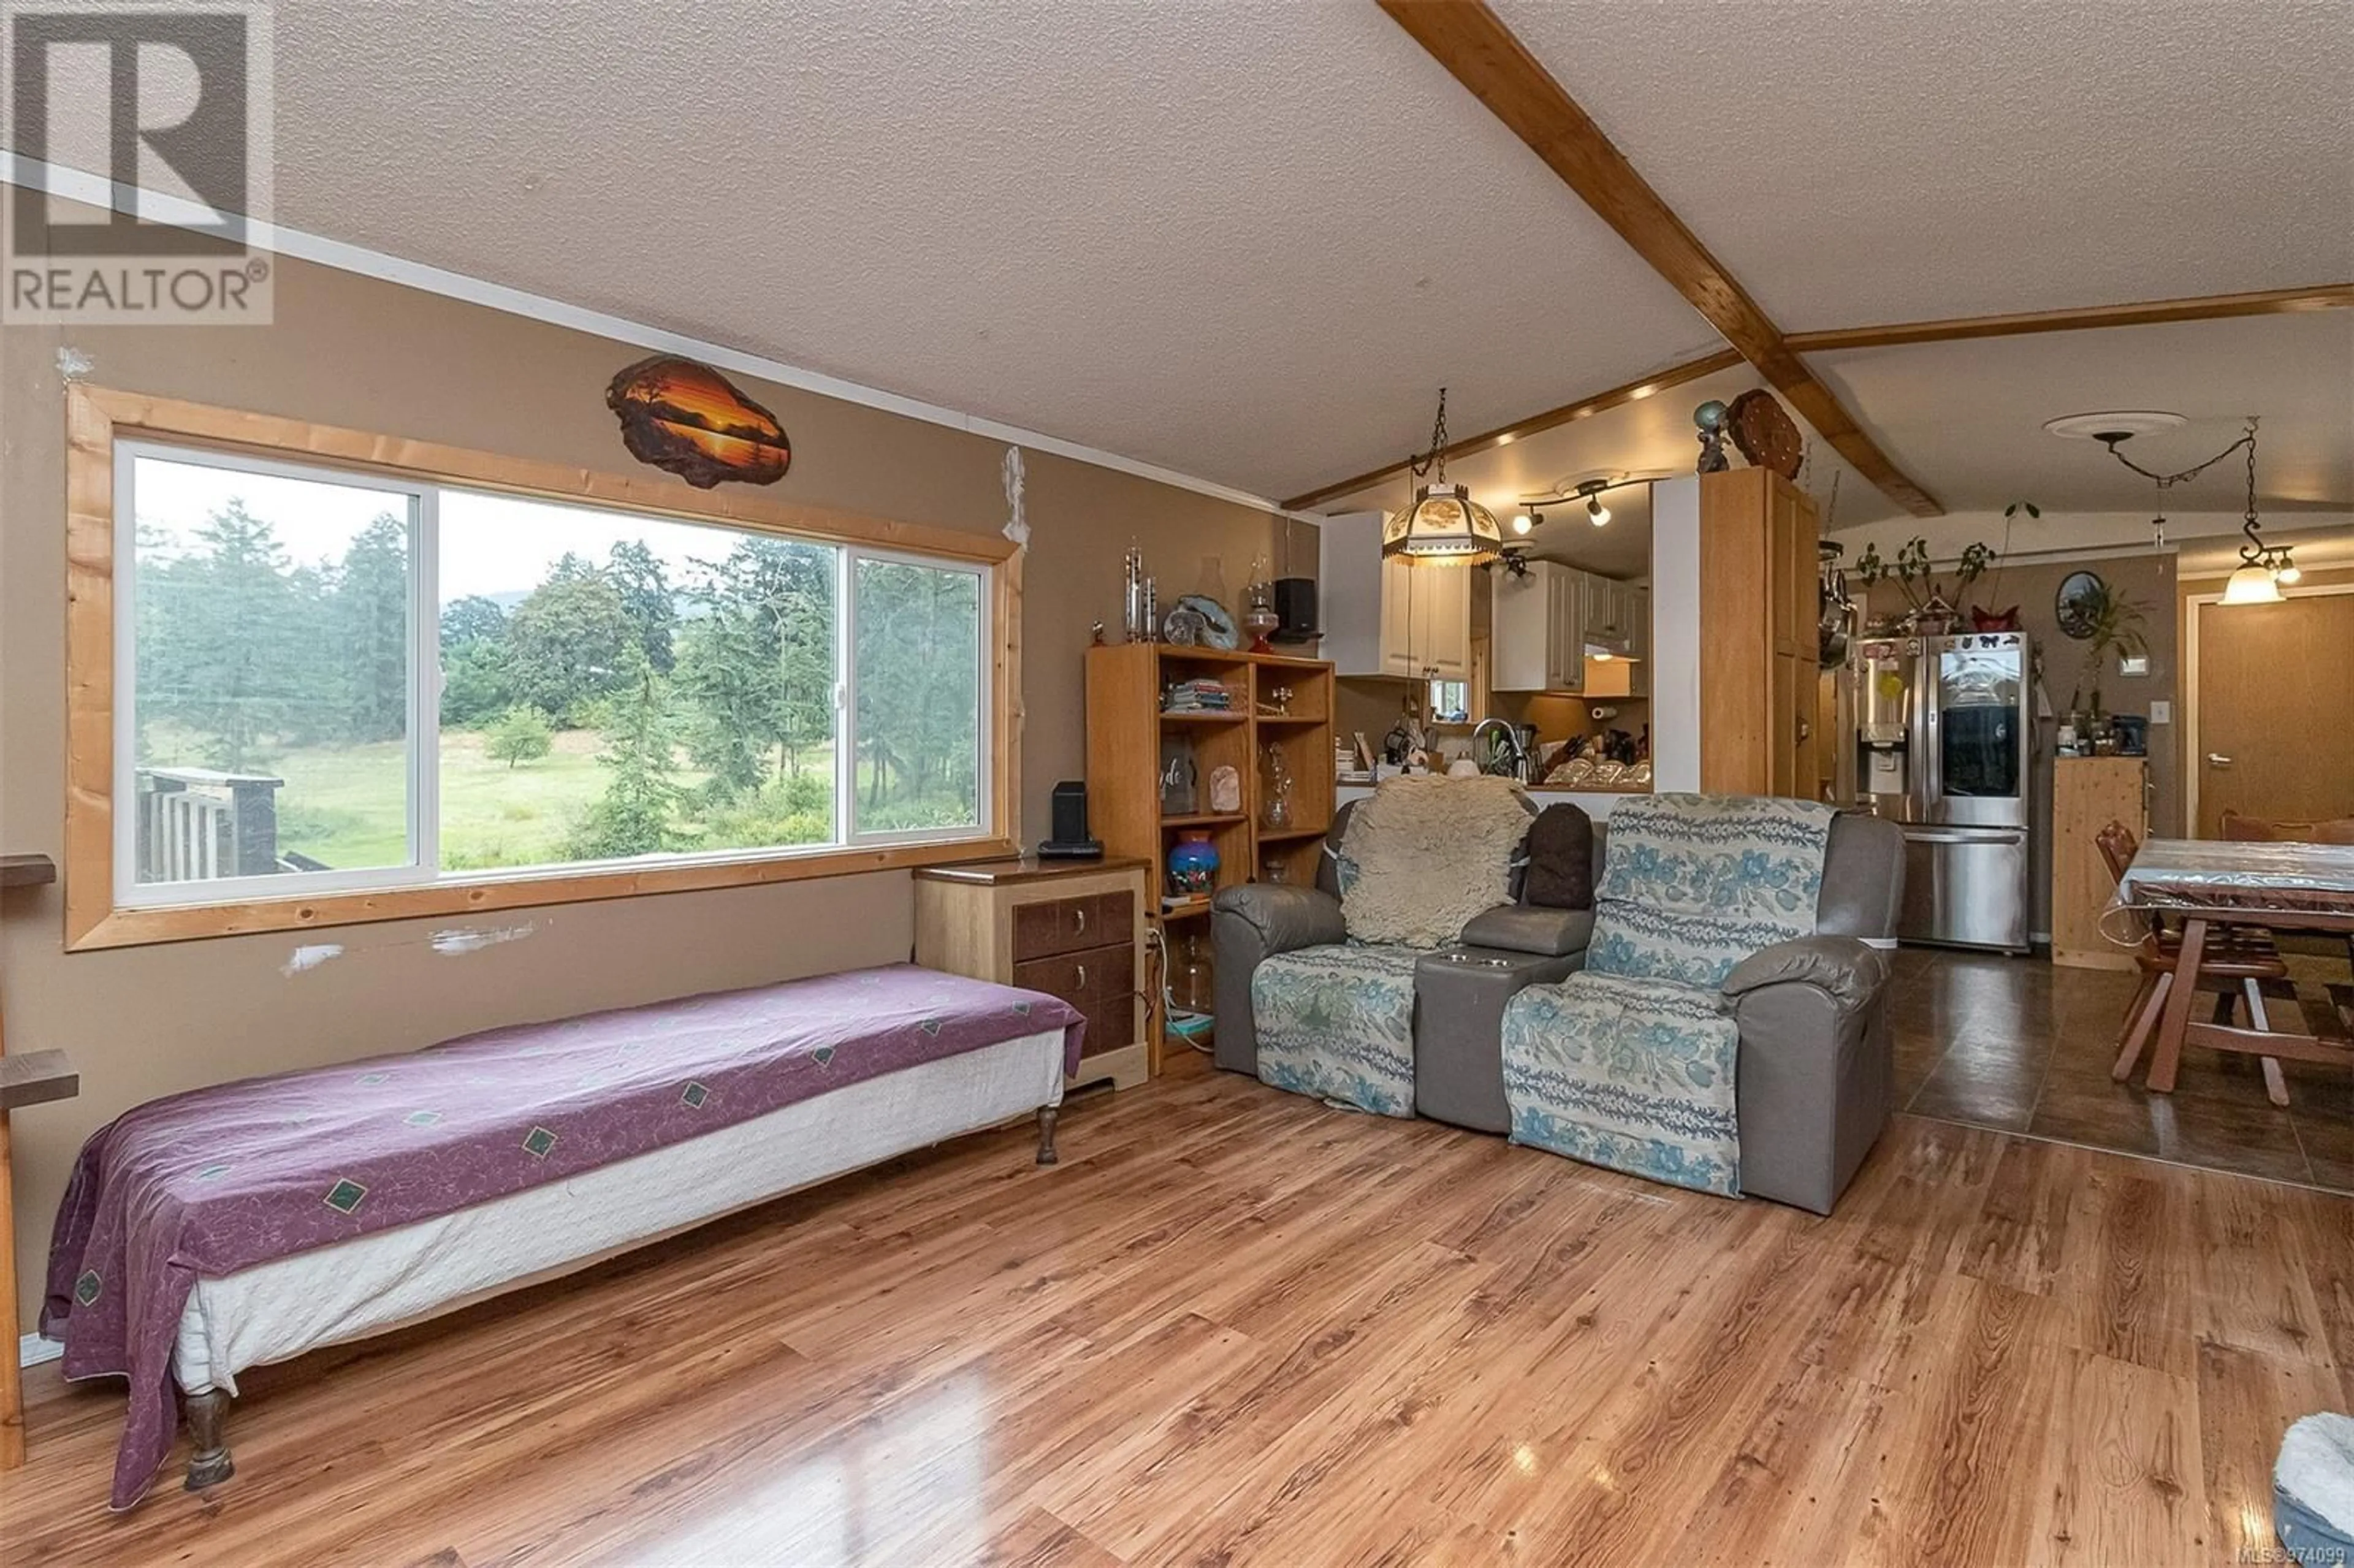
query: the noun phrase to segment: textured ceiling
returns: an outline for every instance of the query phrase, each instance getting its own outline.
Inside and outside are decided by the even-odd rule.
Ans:
[[[1711,330],[1384,16],[1360,0],[1270,5],[841,0],[826,4],[350,4],[283,0],[275,7],[279,221],[1275,496],[1416,448],[1442,382],[1458,432],[1501,422],[1719,346]]]
[[[2238,438],[2247,414],[2259,414],[2259,493],[2267,511],[2354,511],[2354,311],[2333,311],[1824,354],[1809,361],[1896,461],[1940,497],[1951,511],[1996,510],[2024,496],[2049,509],[2087,512],[2149,511],[2155,487],[2113,462],[2096,443],[2055,439],[2040,429],[2048,418],[2099,409],[2155,408],[2183,414],[2190,422],[2177,430],[2135,439],[2124,450],[2143,466],[2169,473],[2203,460]],[[2226,463],[2173,492],[2166,505],[2175,512],[2235,512],[2244,498],[2245,469]]]
[[[1500,15],[1786,332],[2315,284],[2354,279],[2354,16],[2345,0],[2136,0],[2124,5],[2030,0],[1807,0],[1796,5],[1726,5],[1718,0],[1494,0]]]
[[[1722,346],[1709,328],[1469,94],[1367,0],[1052,4],[1047,0],[718,0],[717,4],[281,0],[275,5],[277,218],[299,228],[1272,496],[1295,493],[1419,448],[1441,382],[1457,434],[1506,423]],[[2140,0],[2123,7],[2016,0],[1812,0],[1788,6],[1699,0],[1496,0],[1510,23],[1787,330],[2339,281],[2354,277],[2354,31],[2345,0]],[[2267,413],[2266,489],[2346,504],[2354,363],[2348,313],[1851,353],[1815,360],[1898,464],[1957,510],[2036,491],[2138,506],[2032,427],[2080,407],[2153,402],[2223,422],[2185,434],[2198,445],[2245,408]],[[1461,476],[1505,498],[1573,471],[1689,466],[1690,386],[1475,461]],[[1842,524],[1891,510],[1850,473],[1840,493]]]

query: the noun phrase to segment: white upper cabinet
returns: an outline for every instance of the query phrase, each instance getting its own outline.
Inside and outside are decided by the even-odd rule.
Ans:
[[[1624,657],[1634,652],[1636,590],[1628,584],[1587,574],[1577,574],[1581,580],[1585,609],[1584,633],[1588,644]]]
[[[1556,563],[1534,560],[1522,575],[1500,568],[1492,571],[1491,687],[1499,691],[1551,691],[1576,693],[1584,689],[1585,597],[1580,574]]]
[[[1632,662],[1630,673],[1630,695],[1648,696],[1650,689],[1650,592],[1648,586],[1628,585],[1627,590],[1632,615],[1630,643],[1627,652]]]
[[[1325,632],[1321,652],[1340,675],[1459,680],[1469,679],[1473,569],[1456,566],[1412,566],[1381,556],[1381,514],[1364,513],[1335,515],[1320,522],[1319,599]]]
[[[1548,691],[1584,694],[1590,687],[1588,652],[1606,653],[1613,660],[1638,662],[1622,677],[1615,677],[1603,687],[1610,694],[1640,694],[1647,690],[1647,673],[1641,667],[1649,639],[1649,591],[1644,588],[1587,574],[1559,564],[1539,560],[1518,577],[1500,568],[1492,572],[1491,686],[1498,691]]]

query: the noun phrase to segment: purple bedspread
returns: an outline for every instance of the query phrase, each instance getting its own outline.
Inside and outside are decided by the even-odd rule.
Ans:
[[[92,1136],[82,1149],[54,1227],[41,1330],[64,1341],[67,1377],[128,1376],[129,1411],[111,1483],[114,1509],[136,1502],[171,1450],[178,1423],[169,1373],[179,1320],[194,1282],[474,1205],[695,1138],[847,1085],[1056,1027],[1065,1030],[1066,1072],[1076,1072],[1084,1022],[1074,1007],[1042,994],[901,964],[488,1032],[413,1053],[207,1087],[139,1106]]]

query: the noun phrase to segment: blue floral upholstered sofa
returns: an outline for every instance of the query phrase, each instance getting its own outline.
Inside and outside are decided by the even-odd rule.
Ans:
[[[1614,884],[1607,823],[1593,829],[1591,878],[1602,908],[1601,963],[1627,979],[1563,985],[1596,957],[1596,912],[1532,906],[1525,894],[1470,921],[1449,945],[1405,957],[1350,943],[1341,882],[1352,812],[1336,815],[1313,887],[1255,884],[1221,892],[1213,908],[1216,1065],[1378,1114],[1425,1116],[1701,1188],[1766,1198],[1827,1214],[1875,1142],[1894,1106],[1887,960],[1903,892],[1903,842],[1897,826],[1857,812],[1822,813],[1816,874],[1800,885],[1810,905],[1778,929],[1755,926],[1754,950],[1713,941],[1705,965],[1678,957],[1672,980],[1626,959],[1631,930],[1650,929],[1758,882],[1754,845],[1718,857],[1719,886],[1684,873],[1659,879],[1656,851],[1689,816],[1695,839],[1721,831],[1704,823],[1744,803],[1706,797],[1651,797],[1630,820],[1649,842],[1639,856],[1631,849]],[[1508,1092],[1505,1015],[1517,1008],[1523,1047],[1532,1027],[1548,1026],[1565,990],[1586,1012],[1597,993],[1643,1007],[1664,982],[1696,1029],[1721,1019],[1734,1066],[1728,1138],[1737,1129],[1737,1173],[1697,1180],[1659,1157],[1615,1158],[1608,1139],[1558,1139],[1531,1117],[1526,1062]],[[1335,1040],[1325,1060],[1363,1059],[1363,1081],[1288,1083],[1278,1064],[1264,1064],[1252,991],[1259,969],[1279,955],[1316,994],[1304,1012]],[[1587,1030],[1583,1055],[1624,1057],[1617,1033],[1638,1057],[1651,1048],[1631,1039],[1644,1017]],[[1623,1081],[1596,1086],[1606,1103],[1623,1097]]]

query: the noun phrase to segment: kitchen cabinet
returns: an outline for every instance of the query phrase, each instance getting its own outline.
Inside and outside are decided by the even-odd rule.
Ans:
[[[1526,572],[1492,571],[1491,688],[1500,691],[1547,691],[1577,694],[1585,689],[1585,619],[1589,601],[1585,575],[1555,562],[1530,561]]]
[[[1631,619],[1630,643],[1627,653],[1630,662],[1630,696],[1649,696],[1650,691],[1651,596],[1648,586],[1628,585]]]
[[[1813,798],[1819,789],[1816,599],[1817,511],[1813,501],[1788,481],[1766,469],[1742,469],[1702,475],[1698,484],[1698,662],[1700,700],[1699,787],[1709,792]]]
[[[1579,573],[1583,600],[1583,633],[1585,643],[1622,657],[1633,654],[1636,591],[1632,585],[1590,574]]]
[[[2052,963],[2062,967],[2132,970],[2137,967],[2134,950],[2106,940],[2100,920],[2116,886],[2096,843],[2097,835],[2111,821],[2126,824],[2138,841],[2147,838],[2147,759],[2136,757],[2061,757],[2053,761],[2051,909]]]
[[[1409,565],[1391,558],[1381,563],[1381,632],[1377,671],[1365,672],[1416,679],[1466,680],[1469,664],[1471,567]]]
[[[1457,566],[1413,566],[1380,556],[1381,514],[1363,513],[1330,516],[1320,523],[1319,585],[1325,634],[1322,648],[1340,675],[1464,681],[1469,677],[1473,568]]]
[[[1646,588],[1583,572],[1556,563],[1534,560],[1524,574],[1493,573],[1492,687],[1497,690],[1584,694],[1590,685],[1587,654],[1599,652],[1631,664],[1624,685],[1615,679],[1607,683],[1608,694],[1646,694],[1649,678],[1642,663],[1649,643],[1649,593]]]

